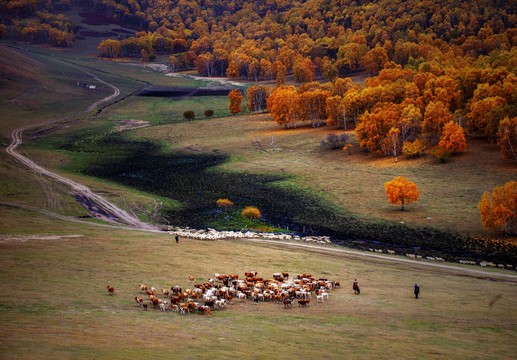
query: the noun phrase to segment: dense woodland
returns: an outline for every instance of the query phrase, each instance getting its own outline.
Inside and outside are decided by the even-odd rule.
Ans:
[[[504,159],[516,159],[517,91],[517,3],[513,1],[378,0],[374,1],[327,0],[250,2],[242,0],[168,1],[90,0],[81,4],[139,29],[136,35],[121,39],[106,39],[99,44],[98,55],[105,57],[135,57],[145,61],[152,60],[156,54],[169,54],[170,71],[195,68],[199,74],[206,76],[225,76],[253,81],[265,80],[276,81],[277,89],[260,86],[251,87],[248,98],[248,110],[257,111],[268,110],[279,125],[289,128],[310,124],[314,126],[327,125],[344,128],[355,127],[361,145],[371,152],[397,157],[403,151],[410,156],[417,156],[433,146],[431,154],[442,160],[464,149],[465,135],[485,136],[489,141],[498,141]],[[12,36],[31,43],[48,42],[56,46],[73,46],[75,23],[58,12],[71,6],[69,1],[1,0],[2,20],[0,37]],[[362,85],[345,78],[356,71],[374,75]],[[303,85],[285,87],[286,75]],[[316,79],[328,79],[328,83],[312,82]]]

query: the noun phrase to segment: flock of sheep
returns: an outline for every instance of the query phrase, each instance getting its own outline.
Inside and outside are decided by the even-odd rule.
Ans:
[[[257,272],[247,272],[242,280],[237,274],[224,275],[216,274],[205,282],[194,284],[195,279],[189,276],[189,280],[193,285],[193,289],[183,289],[179,284],[168,289],[160,289],[159,293],[156,288],[143,284],[139,284],[140,296],[135,296],[136,304],[146,310],[150,307],[166,312],[170,310],[182,314],[197,313],[211,315],[213,310],[220,310],[237,301],[242,302],[250,300],[257,304],[261,302],[272,302],[283,304],[284,308],[291,308],[296,301],[299,307],[306,307],[313,300],[318,303],[324,303],[329,300],[329,295],[332,290],[340,286],[339,282],[322,278],[316,279],[306,273],[292,277],[287,273],[274,273],[272,278],[266,279],[257,276]],[[113,288],[108,287],[109,294],[113,294]],[[146,294],[147,300],[143,299]]]
[[[268,233],[261,233],[250,231],[242,232],[244,231],[220,231],[210,228],[206,230],[202,230],[186,228],[184,229],[178,227],[173,230],[169,230],[168,233],[172,235],[177,235],[181,237],[190,238],[201,240],[235,239],[240,239],[244,238],[249,239],[259,239],[282,240],[289,240],[311,242],[318,243],[324,245],[332,243],[328,236],[309,236],[301,237],[297,235]]]
[[[168,231],[168,234],[182,236],[180,237],[202,240],[235,239],[239,239],[243,238],[248,239],[289,240],[311,242],[326,245],[332,243],[328,236],[309,236],[301,237],[297,235],[269,233],[261,233],[250,231],[220,231],[210,228],[204,230],[176,227],[173,231],[171,227]],[[460,264],[476,265],[478,264],[483,267],[494,267],[512,269],[515,267],[510,264],[496,264],[492,262],[482,261],[478,263],[473,261],[459,260]],[[407,253],[406,256],[412,259],[420,260],[425,259],[432,261],[444,262],[445,260],[440,257],[424,257],[420,255],[412,254]],[[374,249],[370,248],[369,251],[379,253],[387,253],[394,256],[397,253],[393,250]]]

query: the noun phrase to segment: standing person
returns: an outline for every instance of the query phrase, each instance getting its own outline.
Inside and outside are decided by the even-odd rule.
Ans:
[[[418,299],[419,294],[420,290],[419,286],[415,283],[414,288],[415,299]]]
[[[179,237],[176,233],[175,238],[176,243],[179,243]]]
[[[357,280],[355,279],[353,283],[353,289],[355,294],[358,295],[360,294],[360,291]]]

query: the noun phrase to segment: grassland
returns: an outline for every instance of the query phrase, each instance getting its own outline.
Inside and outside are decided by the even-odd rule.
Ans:
[[[515,356],[517,349],[514,339],[517,327],[515,310],[517,289],[514,279],[491,281],[485,276],[471,277],[459,271],[447,271],[381,260],[366,260],[359,256],[334,254],[323,250],[306,251],[284,246],[258,244],[241,241],[201,242],[182,238],[177,245],[169,235],[99,228],[54,220],[51,228],[60,228],[61,238],[51,238],[0,236],[1,326],[0,354],[2,358],[108,358],[122,359],[132,357],[219,358],[238,357],[246,359],[284,358],[293,359],[301,357],[379,359],[466,359],[509,359]],[[189,288],[188,275],[201,282],[217,273],[242,273],[254,269],[267,278],[275,271],[287,271],[294,274],[307,272],[339,281],[344,285],[330,294],[330,301],[324,304],[312,304],[307,308],[284,309],[281,304],[239,302],[208,317],[199,315],[182,316],[171,312],[143,311],[134,303],[134,296],[140,295],[136,285],[143,282],[161,289],[178,284]],[[15,223],[11,230],[48,235],[49,222],[46,218],[34,213],[25,215],[32,220],[21,228]],[[355,277],[359,280],[362,295],[354,296],[350,283]],[[412,299],[412,285],[416,282],[422,287],[420,299]],[[108,296],[106,285],[115,286],[115,296]],[[4,215],[19,216],[18,210]],[[5,223],[0,223],[5,235]]]

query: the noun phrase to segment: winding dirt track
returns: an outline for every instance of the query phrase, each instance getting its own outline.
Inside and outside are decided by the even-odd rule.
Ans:
[[[153,225],[141,222],[136,216],[116,206],[101,196],[95,193],[86,186],[48,170],[37,164],[31,160],[17,152],[17,148],[23,143],[23,133],[28,130],[42,126],[56,123],[70,117],[80,114],[88,113],[96,109],[100,104],[105,103],[117,97],[120,93],[119,89],[113,85],[102,80],[95,75],[75,65],[67,63],[62,63],[73,67],[85,73],[93,78],[97,81],[106,85],[114,90],[113,94],[95,102],[85,110],[75,114],[38,124],[29,125],[15,130],[11,133],[12,140],[11,144],[6,148],[8,154],[20,163],[36,173],[43,175],[70,187],[74,195],[87,199],[97,206],[105,215],[103,218],[112,222],[130,226],[137,229],[152,230],[157,230]]]

